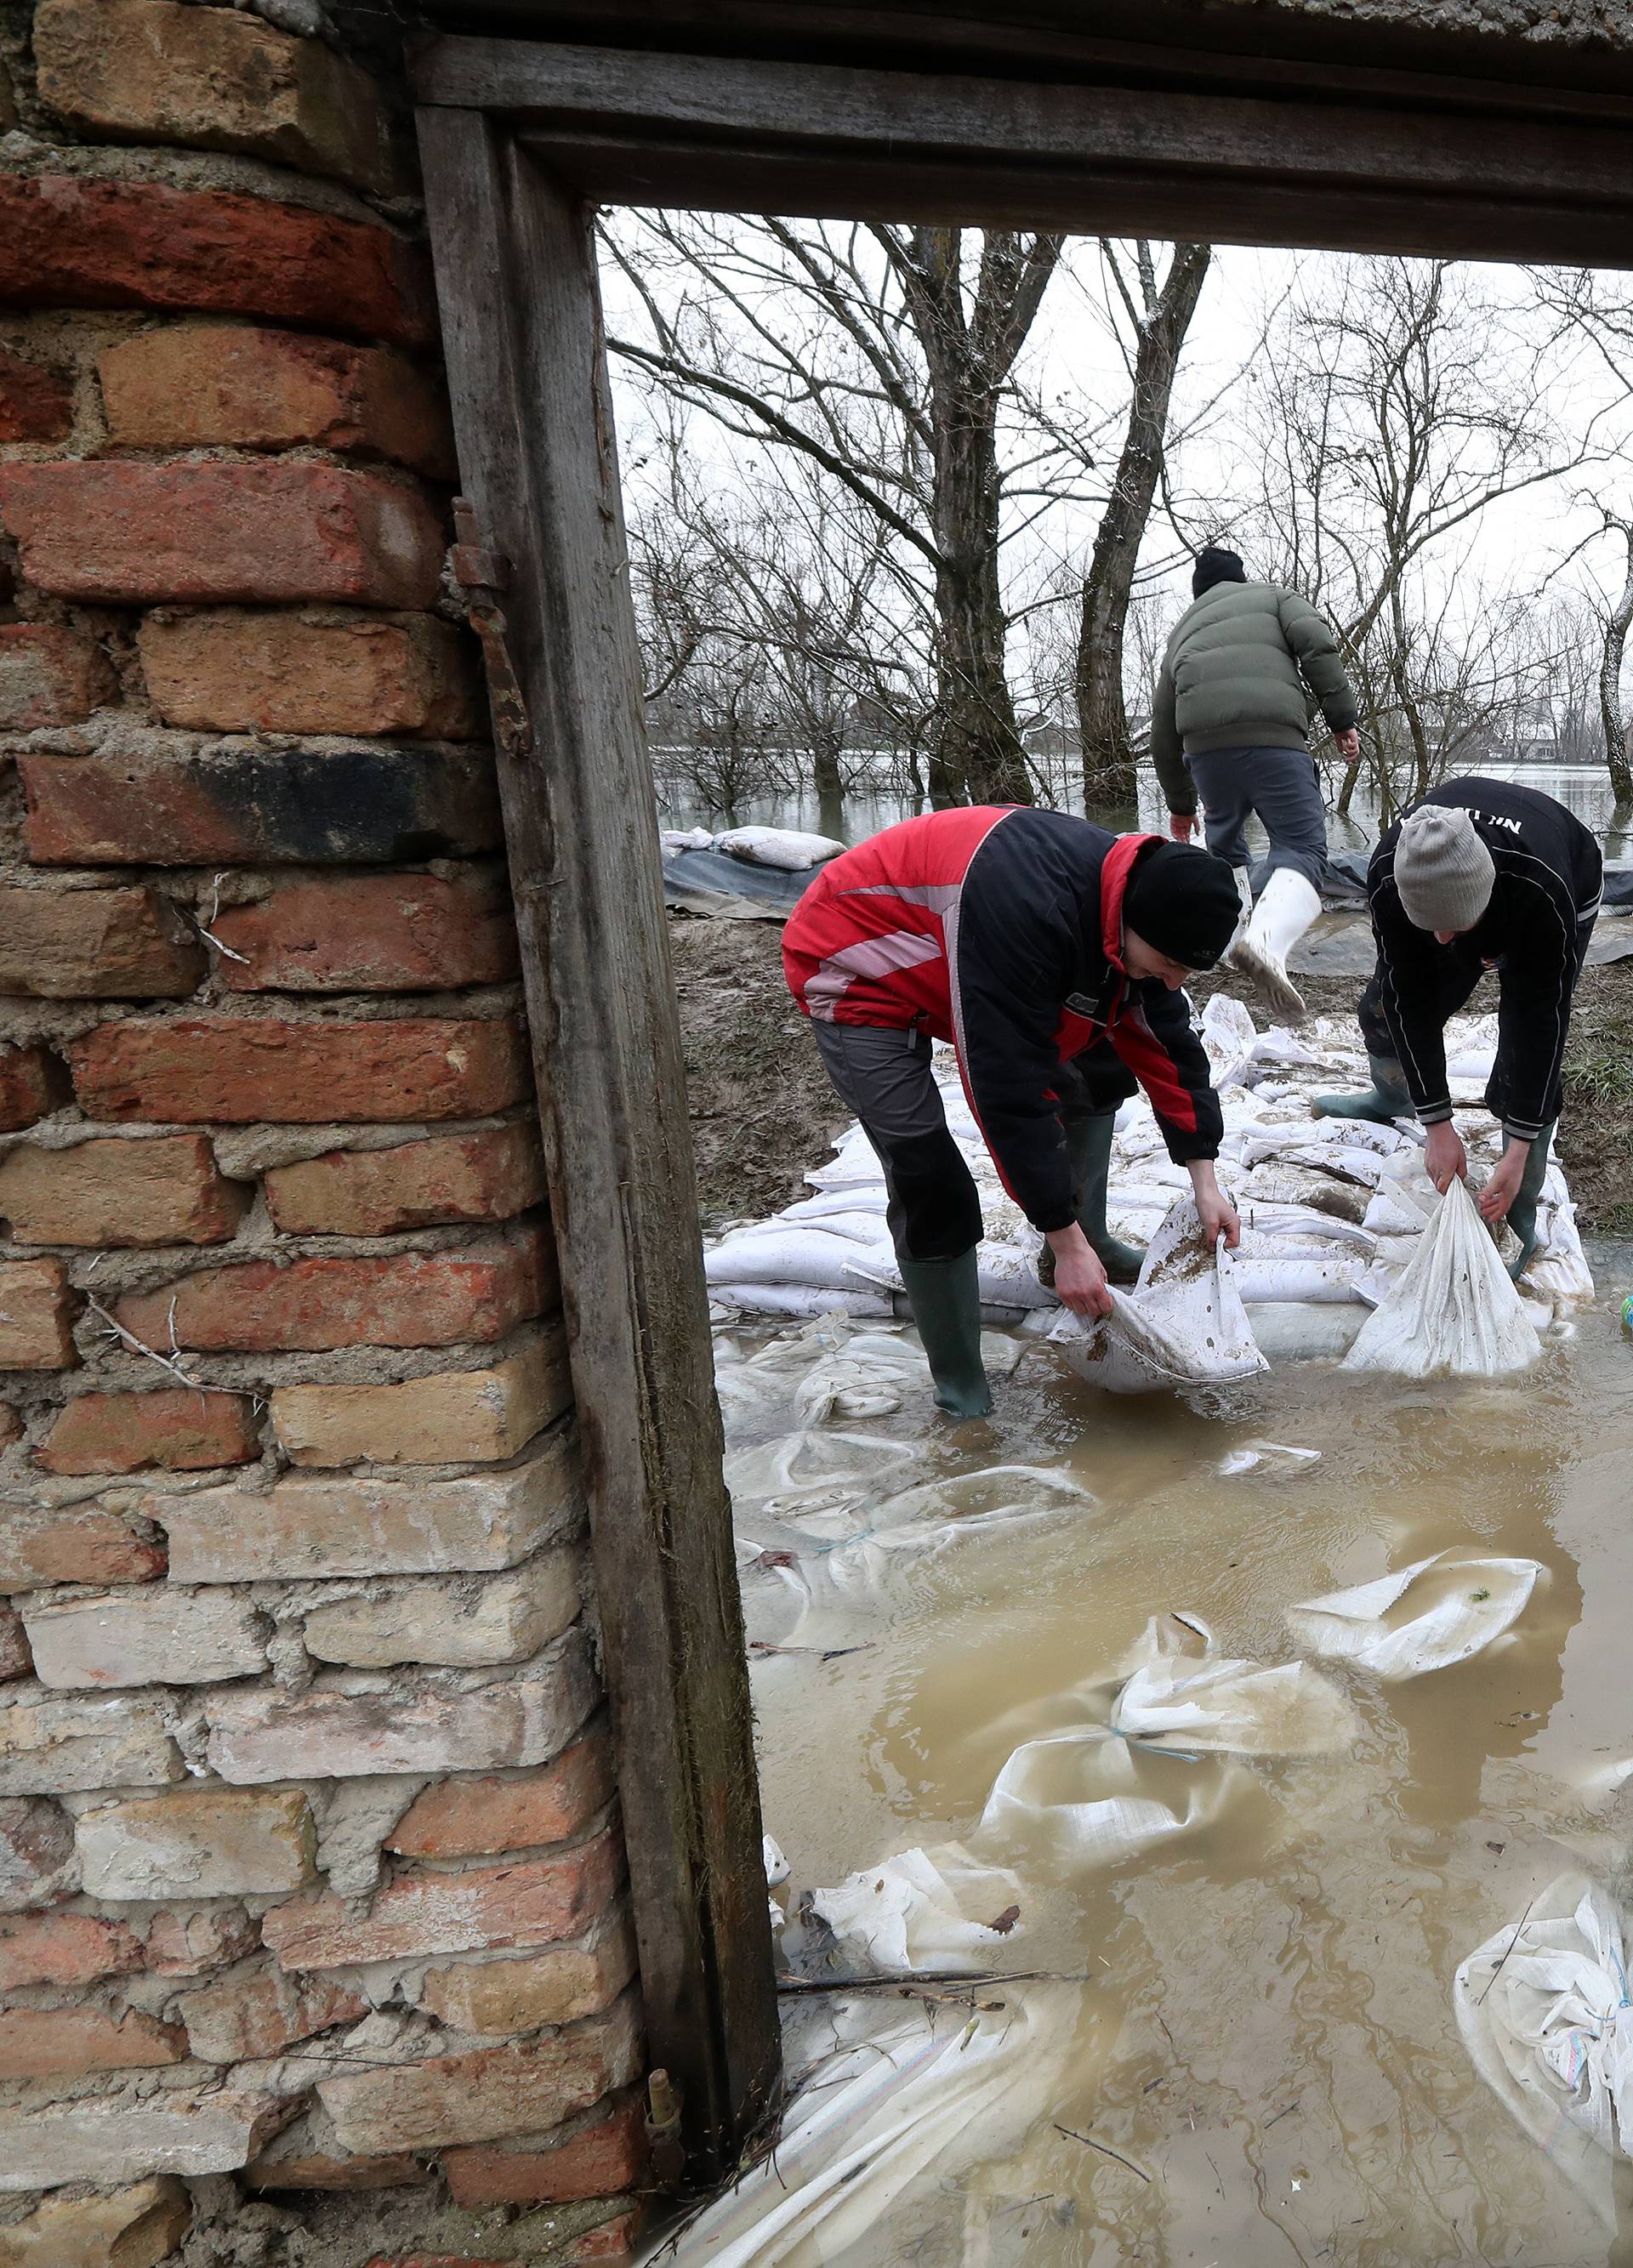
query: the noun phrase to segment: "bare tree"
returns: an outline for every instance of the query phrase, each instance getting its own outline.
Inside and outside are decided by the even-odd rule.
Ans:
[[[1177,245],[1159,284],[1152,246],[1143,239],[1135,244],[1132,283],[1115,244],[1107,239],[1101,247],[1108,275],[1126,308],[1135,342],[1130,362],[1132,392],[1122,447],[1082,587],[1075,682],[1085,806],[1133,806],[1136,801],[1135,760],[1125,701],[1125,635],[1138,559],[1165,462],[1170,411],[1181,350],[1208,269],[1210,248],[1201,245]]]
[[[938,799],[1031,800],[1032,788],[1007,674],[1001,554],[1008,502],[1068,492],[1049,451],[1021,450],[1014,482],[1000,441],[1013,374],[1059,261],[1062,239],[1053,234],[883,226],[865,228],[648,214],[624,216],[605,241],[644,313],[648,338],[611,337],[610,350],[679,401],[707,410],[728,432],[802,454],[872,513],[890,539],[898,577],[918,572],[929,585],[937,706],[930,747],[931,793]]]
[[[1605,602],[1600,617],[1602,635],[1598,683],[1605,756],[1618,816],[1633,806],[1633,764],[1629,759],[1629,722],[1622,696],[1629,635],[1633,629],[1633,522],[1607,511],[1603,514],[1606,531],[1620,535],[1624,548],[1624,569],[1620,593]]]
[[[1548,409],[1553,337],[1527,329],[1518,313],[1467,272],[1445,262],[1362,260],[1344,263],[1335,293],[1331,268],[1323,270],[1324,298],[1296,293],[1255,385],[1250,461],[1264,487],[1263,539],[1273,572],[1322,606],[1334,622],[1353,670],[1372,686],[1374,707],[1361,721],[1366,765],[1385,809],[1422,775],[1429,743],[1376,729],[1385,712],[1401,717],[1416,653],[1445,651],[1446,582],[1465,566],[1448,558],[1447,543],[1499,499],[1555,479],[1593,453],[1598,416],[1570,435],[1562,434]],[[1350,771],[1338,802],[1346,813],[1359,775]]]

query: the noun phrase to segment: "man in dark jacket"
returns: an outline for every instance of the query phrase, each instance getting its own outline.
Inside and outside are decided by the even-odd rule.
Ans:
[[[1561,1101],[1561,1069],[1573,996],[1601,897],[1603,859],[1592,836],[1554,798],[1524,786],[1472,775],[1440,785],[1381,837],[1369,865],[1368,893],[1378,961],[1358,1006],[1373,1083],[1363,1094],[1319,1098],[1319,1114],[1386,1120],[1414,1111],[1426,1127],[1425,1167],[1439,1190],[1467,1174],[1467,1152],[1453,1127],[1443,1037],[1444,1023],[1466,1003],[1488,967],[1499,976],[1498,1050],[1484,1100],[1504,1128],[1504,1154],[1479,1195],[1481,1214],[1493,1224],[1506,1216],[1522,1247],[1511,1271],[1518,1277],[1535,1249],[1535,1212]]]
[[[1358,758],[1357,709],[1331,628],[1303,598],[1272,583],[1250,581],[1236,551],[1209,547],[1198,555],[1193,576],[1193,601],[1169,639],[1154,699],[1150,747],[1177,840],[1189,841],[1201,792],[1208,848],[1237,870],[1244,924],[1226,959],[1255,983],[1275,1013],[1300,1015],[1304,1004],[1287,977],[1286,957],[1319,911],[1319,886],[1326,853],[1326,816],[1320,785],[1308,746],[1311,694],[1319,702],[1339,748],[1351,764]],[[1256,905],[1252,902],[1245,822],[1256,813],[1270,836],[1269,875]]]
[[[1172,1160],[1188,1166],[1205,1231],[1236,1244],[1239,1225],[1214,1174],[1223,1122],[1204,1051],[1180,988],[1187,973],[1213,966],[1230,938],[1238,907],[1230,871],[1206,853],[1150,836],[1119,836],[1065,814],[1026,808],[946,809],[889,828],[824,865],[784,929],[784,970],[839,1094],[858,1116],[884,1167],[898,1263],[942,1407],[960,1416],[984,1415],[992,1403],[980,1358],[977,1248],[984,1226],[975,1182],[950,1131],[931,1068],[931,1039],[952,1042],[971,1108],[1006,1188],[1053,1249],[1058,1296],[1079,1314],[1109,1313],[1108,1269],[1131,1281],[1142,1255],[1106,1233],[1107,1177],[1116,1108],[1142,1085],[1150,1098]]]

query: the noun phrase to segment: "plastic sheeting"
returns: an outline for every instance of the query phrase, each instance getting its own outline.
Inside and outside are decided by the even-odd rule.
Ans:
[[[1528,1367],[1541,1353],[1541,1343],[1464,1181],[1453,1179],[1400,1278],[1361,1330],[1344,1361],[1346,1369],[1386,1371],[1407,1377],[1497,1376]]]
[[[1613,2168],[1633,2152],[1633,2000],[1629,1995],[1629,1961],[1631,1916],[1597,1885],[1579,1874],[1559,1877],[1534,1899],[1518,1922],[1504,1926],[1473,1953],[1455,1972],[1453,2003],[1458,2025],[1476,2068],[1526,2133],[1554,2160],[1613,2230],[1616,2225]]]
[[[998,2158],[1023,2139],[1053,2101],[1077,2036],[1082,1988],[1031,1983],[1006,1985],[973,2009],[885,2000],[873,1995],[827,1999],[802,2014],[787,2033],[787,2060],[796,2070],[802,2052],[816,2054],[780,2127],[776,2149],[686,2228],[669,2254],[678,2268],[815,2268],[867,2240],[880,2257],[907,2258],[926,2238],[924,2214],[967,2168]],[[956,2259],[958,2240],[953,2235],[937,2258]]]
[[[1531,1558],[1481,1557],[1448,1550],[1395,1572],[1295,1606],[1286,1611],[1289,1625],[1299,1643],[1319,1655],[1349,1660],[1388,1681],[1415,1676],[1465,1660],[1505,1633],[1524,1611],[1543,1568]]]

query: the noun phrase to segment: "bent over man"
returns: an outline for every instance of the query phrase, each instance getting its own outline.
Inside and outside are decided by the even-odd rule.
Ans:
[[[1187,973],[1213,966],[1233,933],[1238,902],[1229,870],[1205,852],[1147,836],[1119,836],[1065,814],[1027,808],[970,807],[941,811],[889,828],[824,865],[785,926],[784,971],[841,1098],[858,1116],[885,1170],[890,1225],[904,1284],[942,1408],[959,1416],[984,1415],[992,1405],[980,1357],[977,1248],[983,1224],[975,1182],[949,1130],[931,1066],[931,1039],[952,1042],[972,1110],[1009,1192],[1048,1241],[1059,1297],[1080,1314],[1109,1313],[1108,1275],[1132,1281],[1142,1255],[1109,1236],[1105,1216],[1114,1112],[1140,1083],[1150,1097],[1172,1160],[1188,1166],[1205,1230],[1236,1243],[1239,1226],[1214,1175],[1222,1116],[1181,986]]]
[[[1311,692],[1319,703],[1339,750],[1351,764],[1358,759],[1357,707],[1330,626],[1302,596],[1269,582],[1249,580],[1238,553],[1210,546],[1197,555],[1193,575],[1193,601],[1170,637],[1154,697],[1150,748],[1176,840],[1188,841],[1201,792],[1208,849],[1236,870],[1244,924],[1225,958],[1255,983],[1275,1014],[1303,1015],[1304,1001],[1287,976],[1286,957],[1319,914],[1326,841],[1325,803],[1308,740]],[[1269,836],[1268,875],[1256,905],[1252,901],[1245,826],[1249,815],[1258,815]]]
[[[1318,1114],[1385,1120],[1414,1111],[1427,1129],[1425,1167],[1441,1192],[1467,1173],[1467,1152],[1453,1127],[1443,1037],[1445,1022],[1465,1005],[1487,968],[1499,978],[1498,1049],[1484,1101],[1504,1126],[1504,1151],[1477,1199],[1482,1216],[1492,1224],[1506,1216],[1522,1248],[1510,1271],[1518,1277],[1535,1251],[1535,1211],[1562,1098],[1561,1071],[1573,996],[1601,897],[1603,859],[1593,837],[1559,802],[1535,789],[1471,775],[1440,785],[1381,837],[1369,865],[1368,896],[1378,960],[1357,1009],[1373,1083],[1366,1092],[1317,1099]]]

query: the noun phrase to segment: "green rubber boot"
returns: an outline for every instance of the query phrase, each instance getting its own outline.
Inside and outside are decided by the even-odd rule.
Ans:
[[[1535,1221],[1539,1197],[1546,1172],[1555,1122],[1548,1123],[1532,1145],[1517,1195],[1507,1216],[1508,1223],[1520,1241],[1520,1252],[1508,1268],[1511,1278],[1518,1280],[1537,1248]]]
[[[958,1418],[985,1417],[992,1411],[992,1399],[980,1354],[980,1311],[976,1249],[952,1257],[919,1262],[898,1257],[898,1268],[935,1383],[936,1404]]]
[[[1137,1282],[1145,1248],[1111,1235],[1106,1220],[1110,1161],[1115,1127],[1114,1110],[1068,1121],[1066,1129],[1068,1154],[1078,1197],[1078,1220],[1112,1283],[1122,1286]]]
[[[1371,1088],[1355,1094],[1320,1095],[1314,1099],[1313,1108],[1318,1116],[1360,1119],[1385,1123],[1400,1116],[1413,1116],[1413,1107],[1399,1060],[1368,1054],[1368,1061],[1373,1081]]]

